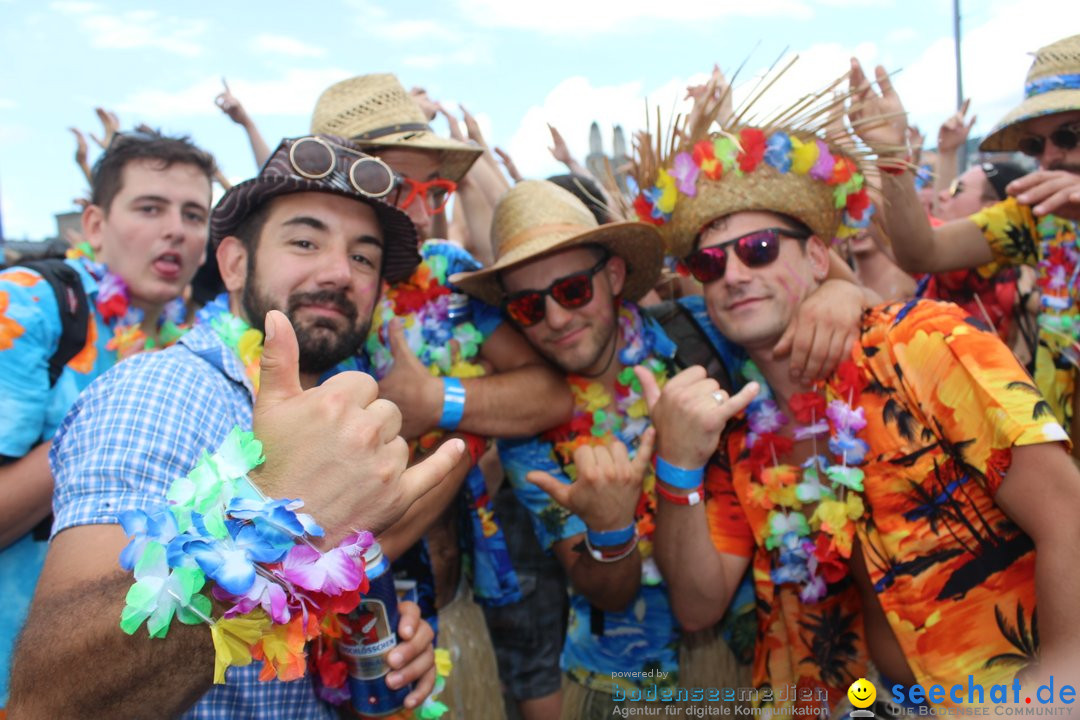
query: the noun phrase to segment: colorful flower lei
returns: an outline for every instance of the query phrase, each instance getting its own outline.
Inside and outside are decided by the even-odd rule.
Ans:
[[[635,365],[641,365],[651,370],[660,388],[666,383],[670,367],[662,358],[673,354],[674,347],[670,340],[659,334],[653,326],[645,323],[640,312],[633,304],[623,302],[619,309],[618,322],[623,348],[618,355],[623,368],[615,380],[615,400],[601,382],[578,375],[568,374],[567,379],[575,400],[575,408],[570,421],[544,433],[542,437],[552,443],[561,465],[571,481],[577,478],[572,458],[578,447],[597,444],[613,436],[629,448],[636,447],[641,435],[650,425],[647,406],[642,394],[642,389],[633,369]],[[650,554],[651,536],[654,529],[655,500],[653,496],[655,476],[651,463],[644,481],[642,494],[636,513],[640,547],[647,558]]]
[[[245,374],[249,379],[256,394],[259,388],[260,365],[264,336],[262,332],[252,327],[244,320],[231,313],[229,306],[229,297],[227,293],[222,293],[197,312],[196,317],[198,322],[209,326],[229,349],[233,351],[244,366]]]
[[[855,521],[865,513],[862,498],[864,473],[858,466],[863,464],[870,446],[856,434],[866,426],[864,409],[852,405],[867,383],[853,361],[844,361],[837,372],[837,380],[820,390],[793,395],[788,404],[800,425],[793,430],[794,441],[813,439],[814,447],[811,457],[799,467],[780,463],[780,458],[793,448],[793,439],[778,434],[789,420],[778,408],[761,373],[749,359],[742,368],[745,378],[758,381],[762,390],[747,409],[749,432],[746,439],[752,470],[751,502],[768,511],[765,548],[776,553],[771,578],[777,584],[794,583],[801,584],[800,599],[810,604],[818,601],[827,593],[827,584],[837,582],[846,576],[855,533]],[[818,437],[829,434],[828,449],[838,460],[832,463],[817,450]],[[803,506],[817,504],[809,519],[803,511]]]
[[[1041,293],[1041,311],[1038,317],[1038,325],[1056,338],[1054,345],[1060,348],[1060,354],[1075,366],[1080,368],[1080,316],[1077,312],[1074,295],[1080,275],[1080,236],[1060,242],[1056,234],[1062,231],[1053,217],[1047,216],[1039,220],[1039,233],[1042,238],[1049,238],[1041,240],[1042,254],[1037,266],[1037,284]]]
[[[119,522],[131,540],[119,556],[122,568],[133,571],[136,581],[128,593],[119,626],[131,635],[145,622],[151,637],[165,637],[174,616],[183,624],[209,623],[216,654],[214,683],[224,683],[226,667],[263,660],[260,680],[300,678],[306,673],[305,644],[337,621],[335,615],[353,610],[368,586],[362,553],[374,542],[370,532],[355,532],[326,553],[313,546],[307,536],[322,537],[323,531],[310,516],[299,512],[301,501],[267,499],[250,480],[247,473],[263,462],[261,443],[250,433],[234,427],[215,454],[204,453],[188,476],[174,480],[167,491],[168,508],[152,513],[136,510],[122,512]],[[211,617],[211,597],[202,591],[208,579],[215,581],[209,595],[229,606],[220,618]]]
[[[142,351],[152,349],[158,346],[154,339],[146,335],[142,328],[144,314],[142,310],[131,305],[129,289],[123,279],[110,271],[104,264],[95,261],[95,252],[88,243],[83,242],[67,251],[68,259],[82,259],[90,273],[98,283],[95,305],[102,318],[112,331],[112,338],[107,344],[107,349],[116,352],[119,359],[124,359]],[[158,320],[157,329],[161,347],[166,347],[176,342],[188,329],[182,324],[186,317],[186,309],[182,298],[176,298],[165,306]]]
[[[634,208],[641,221],[661,226],[670,220],[680,194],[689,197],[696,197],[698,180],[701,175],[712,181],[719,181],[726,175],[737,177],[754,172],[764,164],[783,174],[807,175],[832,187],[835,207],[846,211],[836,237],[842,239],[855,235],[864,224],[864,216],[871,202],[864,184],[864,178],[851,158],[833,152],[827,144],[819,139],[804,141],[792,134],[777,130],[768,136],[759,128],[742,128],[737,136],[725,133],[697,142],[690,152],[683,151],[675,155],[670,170],[660,169],[654,187],[641,189],[631,182],[630,187]]]

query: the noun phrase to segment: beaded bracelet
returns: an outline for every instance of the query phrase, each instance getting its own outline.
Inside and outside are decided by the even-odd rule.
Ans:
[[[700,485],[689,493],[684,495],[672,492],[665,487],[666,483],[662,481],[658,481],[655,486],[658,495],[664,500],[677,505],[693,506],[698,504],[703,501],[704,485]]]
[[[445,430],[455,430],[459,425],[464,414],[466,391],[460,379],[455,377],[442,377],[444,391],[442,411],[438,426]]]
[[[656,477],[671,486],[683,490],[692,490],[703,484],[705,466],[693,469],[682,468],[671,464],[657,455],[654,460]]]
[[[145,622],[151,637],[165,637],[174,616],[185,624],[209,623],[215,650],[214,683],[224,683],[226,667],[248,665],[254,658],[265,661],[260,680],[302,678],[307,668],[305,644],[335,627],[337,614],[354,610],[367,586],[362,554],[374,542],[371,533],[356,532],[325,553],[308,540],[325,534],[311,516],[296,512],[304,504],[299,500],[275,500],[265,497],[250,480],[247,473],[263,462],[262,445],[252,434],[233,427],[215,454],[204,454],[188,475],[174,480],[165,494],[171,505],[152,514],[137,509],[122,513],[118,520],[131,540],[120,555],[121,567],[133,571],[136,581],[127,594],[119,626],[131,635]],[[220,619],[211,617],[211,598],[202,592],[208,579],[214,582],[209,594],[229,606]]]
[[[635,532],[629,540],[624,546],[608,547],[597,548],[592,545],[589,539],[588,533],[586,533],[585,542],[586,547],[589,553],[597,562],[606,563],[612,563],[617,562],[629,556],[635,552],[639,538],[635,528]]]

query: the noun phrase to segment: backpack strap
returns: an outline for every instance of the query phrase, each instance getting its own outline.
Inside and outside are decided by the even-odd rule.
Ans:
[[[702,365],[709,376],[716,380],[725,391],[733,393],[733,382],[723,359],[709,337],[698,324],[690,310],[677,302],[669,300],[653,305],[641,308],[643,312],[658,322],[676,346],[675,363],[681,370],[694,365]]]
[[[61,326],[61,332],[59,346],[49,360],[49,375],[50,387],[54,386],[68,362],[81,352],[85,346],[88,338],[89,302],[81,280],[77,271],[61,259],[52,258],[21,263],[21,266],[35,271],[49,284],[56,298]]]

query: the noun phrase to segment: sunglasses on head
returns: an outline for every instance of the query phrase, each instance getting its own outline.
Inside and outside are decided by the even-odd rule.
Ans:
[[[510,318],[521,327],[530,327],[544,319],[546,311],[546,297],[550,295],[562,308],[571,309],[583,307],[593,299],[593,277],[607,265],[610,255],[606,253],[593,267],[555,280],[546,289],[521,291],[508,296],[503,302],[503,309]]]
[[[1048,138],[1054,145],[1063,150],[1071,150],[1075,148],[1080,140],[1080,122],[1073,122],[1064,124],[1049,134]],[[1042,155],[1045,150],[1047,138],[1039,135],[1030,135],[1019,139],[1018,144],[1019,150],[1026,155],[1036,157]]]
[[[729,248],[731,248],[742,263],[749,268],[758,268],[766,266],[775,261],[779,254],[781,238],[785,237],[802,240],[809,237],[809,233],[785,228],[769,228],[752,232],[717,245],[702,248],[692,253],[683,260],[684,264],[694,277],[701,283],[708,283],[722,278],[726,272]]]
[[[314,180],[325,178],[337,170],[344,173],[353,189],[366,197],[383,198],[399,185],[401,180],[386,163],[379,159],[322,137],[309,136],[293,140],[287,140],[282,143],[287,148],[289,162],[294,172],[304,178]]]
[[[453,181],[446,179],[438,178],[424,182],[418,181],[405,177],[394,204],[402,210],[407,209],[412,203],[418,199],[423,203],[429,215],[439,214],[445,210],[451,196],[457,190],[457,184]]]

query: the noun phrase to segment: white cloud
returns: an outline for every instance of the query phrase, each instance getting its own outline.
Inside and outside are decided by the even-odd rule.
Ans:
[[[964,94],[972,99],[970,112],[979,115],[973,133],[979,135],[986,132],[1023,99],[1023,83],[1034,53],[1038,48],[1062,38],[1066,29],[1080,27],[1080,3],[1060,3],[1056,0],[1000,0],[984,8],[985,23],[964,30],[961,41],[963,70]],[[942,33],[915,62],[908,64],[896,78],[895,85],[913,122],[919,125],[926,136],[928,146],[935,145],[938,126],[954,111],[956,103],[954,46],[951,35]]]
[[[701,23],[734,17],[780,17],[806,20],[814,16],[808,0],[757,0],[753,3],[742,0],[686,0],[676,4],[651,0],[546,0],[540,3],[530,3],[525,10],[523,4],[501,0],[456,0],[456,4],[469,23],[485,27],[513,28],[562,35],[577,35],[615,32],[635,27],[640,29],[658,21],[689,22]]]
[[[17,108],[18,104],[13,100],[6,98],[0,97],[0,110],[12,110]]]
[[[155,10],[136,10],[111,14],[102,11],[98,4],[77,0],[61,0],[50,4],[50,8],[75,20],[94,48],[125,49],[151,48],[188,57],[194,57],[202,54],[204,49],[199,40],[209,27],[207,21],[161,15]]]
[[[261,34],[251,39],[249,46],[255,52],[260,54],[279,55],[294,57],[322,57],[326,55],[325,48],[310,45],[299,40],[288,36],[272,34]]]
[[[253,82],[230,80],[230,89],[254,117],[271,115],[309,118],[320,93],[331,84],[354,75],[350,71],[338,68],[291,69],[281,77],[273,80]],[[214,99],[222,90],[220,77],[208,77],[186,88],[175,90],[161,88],[139,91],[118,105],[120,112],[137,113],[140,117],[153,118],[219,114],[220,110],[214,105]]]

